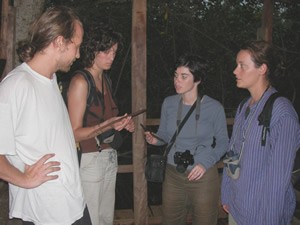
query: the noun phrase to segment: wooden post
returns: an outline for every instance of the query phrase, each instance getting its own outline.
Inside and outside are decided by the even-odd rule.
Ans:
[[[15,66],[15,55],[16,57],[15,44],[16,46],[15,40],[16,32],[15,34],[16,15],[16,8],[12,6],[9,6],[9,12],[8,27],[6,51],[6,66],[2,77],[3,77],[9,73]]]
[[[6,62],[7,53],[6,49],[7,41],[8,23],[8,16],[9,4],[8,0],[2,0],[2,4],[1,19],[1,26],[0,45],[0,81],[5,68]]]
[[[262,15],[262,21],[261,34],[259,39],[262,39],[266,41],[271,43],[272,41],[272,36],[273,18],[273,10],[274,0],[264,0],[263,10]]]
[[[6,47],[7,41],[8,23],[8,18],[9,4],[8,0],[2,0],[2,4],[1,21],[1,32],[0,53],[0,58],[5,59],[6,57]]]
[[[139,109],[146,108],[146,36],[146,20],[147,0],[133,0],[132,15],[132,91],[132,111],[135,111]],[[134,191],[133,189],[134,201],[134,215],[135,225],[144,225],[148,224],[147,205],[147,182],[144,175],[145,165],[146,145],[143,132],[139,124],[141,123],[145,123],[146,119],[146,115],[145,113],[133,119],[135,120],[135,126],[136,130],[133,134],[133,183]]]

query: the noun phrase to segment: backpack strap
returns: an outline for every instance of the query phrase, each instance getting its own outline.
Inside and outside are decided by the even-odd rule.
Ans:
[[[266,142],[267,134],[267,132],[270,132],[270,124],[272,115],[272,111],[274,102],[277,98],[281,96],[278,92],[275,92],[269,97],[264,106],[263,109],[258,118],[259,124],[259,126],[263,126],[262,132],[261,143],[262,146],[265,146]]]
[[[87,107],[90,107],[94,100],[96,101],[96,105],[98,105],[98,97],[100,102],[100,103],[102,106],[103,110],[105,109],[103,96],[97,96],[97,94],[95,82],[93,77],[89,71],[85,70],[84,70],[77,71],[82,74],[86,80],[88,84],[88,90],[87,103]],[[108,87],[108,91],[110,92],[112,96],[114,101],[116,102],[115,96],[113,95],[112,86],[112,82],[110,78],[106,72],[103,73],[104,81],[103,85],[104,84]]]
[[[87,116],[88,114],[100,120],[102,119],[97,115],[91,111],[89,110],[90,106],[94,103],[97,105],[101,104],[103,110],[103,105],[104,103],[101,97],[99,96],[97,96],[97,92],[95,83],[94,79],[92,75],[89,71],[82,69],[84,70],[77,70],[73,73],[76,74],[80,73],[85,79],[87,83],[88,87],[88,91],[86,99],[86,112],[83,119],[83,123],[84,125],[86,124]]]
[[[88,85],[87,103],[87,108],[89,108],[93,102],[95,97],[96,97],[96,86],[93,78],[90,72],[86,70],[78,70],[73,73],[77,74],[75,73],[80,73],[85,79]]]
[[[116,104],[117,104],[117,100],[113,91],[112,86],[112,82],[107,72],[104,72],[103,76],[106,84],[107,84],[108,90],[110,93],[115,103]]]

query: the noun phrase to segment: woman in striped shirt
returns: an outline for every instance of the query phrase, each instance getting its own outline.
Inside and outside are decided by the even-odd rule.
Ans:
[[[275,100],[273,107],[269,132],[267,134],[265,146],[262,143],[262,126],[259,124],[258,117],[270,95],[277,91],[272,85],[273,78],[276,76],[277,66],[273,47],[265,41],[253,41],[242,47],[237,56],[236,61],[237,65],[234,71],[236,77],[237,87],[247,89],[250,93],[250,98],[242,105],[240,105],[236,115],[231,139],[228,151],[230,151],[232,156],[239,160],[239,164],[236,171],[230,171],[237,173],[232,176],[232,173],[228,173],[228,168],[224,171],[222,185],[222,202],[224,210],[229,213],[229,225],[288,225],[291,221],[295,207],[295,196],[291,180],[292,169],[296,151],[299,147],[300,131],[298,116],[293,107],[292,103],[286,98],[280,97]]]

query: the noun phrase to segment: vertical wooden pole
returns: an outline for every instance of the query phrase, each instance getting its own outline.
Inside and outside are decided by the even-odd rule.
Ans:
[[[146,108],[146,36],[146,22],[147,0],[133,0],[132,15],[132,87],[132,110],[134,111],[139,109]],[[134,200],[134,215],[135,225],[144,225],[148,224],[147,205],[147,183],[144,175],[145,165],[146,145],[143,133],[139,124],[146,122],[146,113],[134,118],[136,131],[133,134],[133,184],[134,190],[133,189]]]
[[[274,0],[264,0],[264,2],[262,16],[261,39],[271,43],[272,41],[272,36],[273,18],[273,10]]]
[[[8,20],[9,4],[8,0],[2,0],[2,4],[1,21],[1,41],[0,46],[1,44],[0,51],[0,58],[6,58],[6,48],[7,40],[8,24]]]
[[[15,58],[16,54],[15,47],[16,44],[15,39],[16,34],[15,30],[16,26],[16,8],[12,6],[9,6],[9,12],[8,27],[6,53],[6,66],[2,76],[4,76],[10,72],[15,66]]]
[[[1,18],[1,25],[0,44],[0,81],[2,76],[2,75],[6,65],[7,52],[6,49],[7,41],[8,23],[8,18],[9,4],[8,0],[2,0],[1,3],[2,3]]]

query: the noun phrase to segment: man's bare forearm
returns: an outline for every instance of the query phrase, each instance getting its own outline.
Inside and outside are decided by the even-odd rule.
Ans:
[[[23,187],[27,186],[23,183],[25,182],[23,175],[24,177],[24,174],[11,164],[4,155],[0,155],[0,177],[1,179],[17,186]]]

